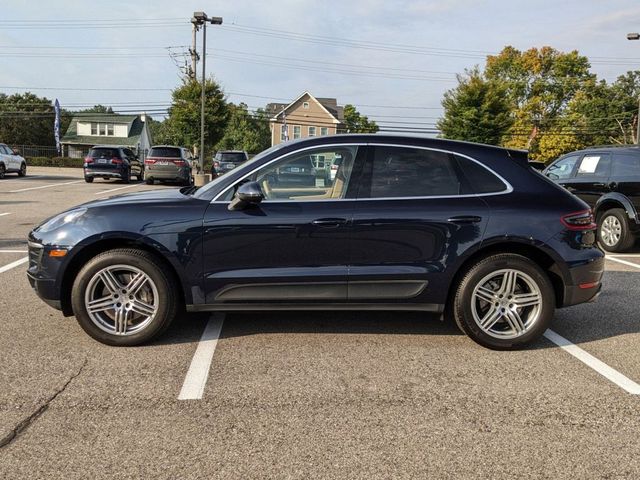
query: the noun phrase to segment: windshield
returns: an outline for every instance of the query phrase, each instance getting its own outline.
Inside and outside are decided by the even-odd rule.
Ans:
[[[267,149],[260,153],[250,160],[246,162],[243,166],[243,170],[250,170],[252,165],[259,161],[266,156],[288,145],[286,142],[284,143],[278,144]],[[207,195],[207,192],[215,188],[222,183],[228,180],[229,177],[225,175],[218,177],[203,187],[198,190],[194,195],[195,198],[200,198]]]

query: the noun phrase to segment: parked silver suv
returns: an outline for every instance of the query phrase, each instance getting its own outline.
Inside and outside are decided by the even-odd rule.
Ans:
[[[189,150],[182,147],[166,145],[158,145],[151,148],[145,162],[146,178],[145,176],[146,183],[152,185],[155,180],[164,181],[175,181],[187,185],[191,185],[192,181],[192,166],[193,158]]]

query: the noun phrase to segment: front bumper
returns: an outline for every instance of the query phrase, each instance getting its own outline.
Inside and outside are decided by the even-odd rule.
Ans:
[[[29,262],[27,272],[27,277],[31,286],[39,297],[46,303],[56,309],[63,310],[61,299],[60,287],[56,279],[62,260],[59,258],[52,258],[47,255],[47,247],[32,241],[28,241],[28,250]]]

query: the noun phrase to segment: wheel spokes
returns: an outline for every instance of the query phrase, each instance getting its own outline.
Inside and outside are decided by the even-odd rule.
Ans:
[[[101,271],[99,275],[100,278],[109,292],[113,294],[118,293],[122,286],[113,273],[110,270],[106,269]]]
[[[495,297],[495,292],[489,288],[482,286],[481,286],[477,288],[476,292],[476,296],[481,299],[487,302],[493,302]]]
[[[514,293],[516,285],[518,275],[516,271],[512,270],[508,270],[503,274],[502,284],[499,293],[505,295]]]
[[[525,326],[519,314],[516,310],[507,309],[505,312],[504,317],[507,322],[515,334],[520,334],[525,331]]]
[[[125,288],[129,295],[135,295],[146,282],[147,282],[148,278],[144,273],[140,272],[133,277],[129,282]]]
[[[127,319],[129,311],[122,307],[115,309],[114,327],[115,333],[122,335],[126,334],[127,330]]]
[[[95,313],[113,309],[115,305],[113,297],[109,295],[107,296],[90,301],[87,305],[87,309],[89,313]]]
[[[492,304],[483,318],[482,318],[480,326],[484,329],[487,330],[491,329],[501,318],[502,316],[501,312],[499,308],[493,305]]]

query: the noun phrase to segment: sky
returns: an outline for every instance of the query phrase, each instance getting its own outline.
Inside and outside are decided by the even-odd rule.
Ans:
[[[42,0],[38,1],[2,0],[0,23],[0,93],[32,92],[51,99],[58,98],[63,108],[75,109],[96,104],[116,105],[116,111],[149,111],[156,119],[169,104],[171,90],[181,83],[180,65],[191,42],[191,17],[194,11],[204,11],[210,16],[223,16],[224,25],[207,27],[207,75],[212,75],[221,85],[230,102],[244,102],[253,110],[271,101],[288,102],[307,91],[318,97],[335,97],[341,105],[351,103],[380,124],[409,121],[417,126],[432,127],[441,113],[442,93],[456,85],[456,74],[476,65],[483,66],[485,57],[509,44],[521,50],[548,45],[563,51],[577,50],[592,60],[592,71],[609,82],[629,70],[640,69],[640,41],[627,41],[626,33],[640,30],[640,3],[636,0],[523,1],[517,0],[476,1],[472,0],[354,0],[202,1]],[[196,50],[201,51],[201,33]]]

